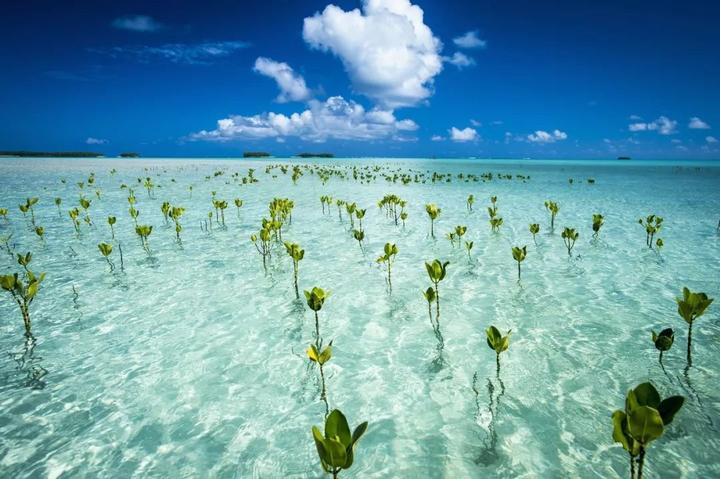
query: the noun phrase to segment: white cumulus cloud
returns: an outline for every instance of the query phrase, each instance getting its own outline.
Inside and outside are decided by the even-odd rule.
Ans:
[[[709,129],[711,128],[709,124],[705,122],[698,117],[692,117],[689,122],[688,127],[688,128],[693,129]]]
[[[431,140],[432,141],[437,142],[446,140],[444,139],[446,138],[440,135],[432,135]]]
[[[476,130],[472,128],[468,127],[460,129],[453,127],[448,130],[449,134],[451,140],[457,142],[464,142],[473,141],[478,139],[478,135]]]
[[[662,135],[670,135],[676,133],[677,121],[672,120],[665,116],[661,116],[651,122],[643,122],[631,123],[628,127],[629,131],[633,132],[650,131],[657,131]]]
[[[96,145],[107,144],[108,140],[107,139],[103,139],[91,137],[88,137],[85,141],[86,144],[91,145]]]
[[[469,31],[462,35],[453,39],[453,41],[458,47],[470,49],[471,48],[485,48],[488,43],[484,40],[480,39],[478,35],[480,33],[476,30],[472,31]]]
[[[538,130],[531,134],[526,137],[529,142],[536,143],[544,144],[551,143],[564,140],[568,137],[566,133],[557,129],[549,133],[543,130]]]
[[[718,143],[718,139],[712,136],[707,136],[705,139],[707,143]]]
[[[125,16],[119,17],[112,22],[112,26],[118,29],[121,29],[140,32],[153,32],[162,28],[162,24],[151,17],[146,15],[129,15]]]
[[[475,60],[461,52],[456,52],[450,57],[443,57],[443,60],[455,66],[459,69],[470,66],[475,65]]]
[[[324,101],[312,100],[308,101],[308,108],[301,112],[288,115],[272,112],[249,116],[237,115],[218,120],[215,130],[203,130],[189,135],[188,139],[225,142],[240,139],[256,139],[271,138],[280,139],[294,137],[309,141],[322,142],[331,139],[354,140],[371,140],[382,139],[407,140],[403,133],[417,130],[418,126],[412,119],[397,120],[392,111],[376,109],[368,111],[361,105],[351,100],[346,100],[340,96],[333,96]]]
[[[330,3],[323,11],[304,19],[303,38],[311,47],[331,52],[341,60],[355,90],[377,102],[385,109],[416,105],[430,97],[433,92],[433,78],[442,71],[443,60],[440,54],[442,43],[424,22],[422,9],[408,0],[364,0],[362,9],[346,11]]]
[[[274,79],[279,87],[280,91],[277,101],[282,103],[290,101],[303,101],[308,100],[311,96],[311,92],[307,87],[304,78],[298,74],[286,63],[282,62],[278,62],[269,58],[260,57],[255,60],[254,71]]]

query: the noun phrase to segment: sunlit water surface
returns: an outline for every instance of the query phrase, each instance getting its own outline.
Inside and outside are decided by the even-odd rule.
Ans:
[[[10,234],[16,251],[33,250],[32,269],[48,273],[31,311],[37,344],[27,351],[19,311],[4,291],[0,307],[0,477],[184,477],[322,477],[309,427],[324,420],[317,373],[303,353],[315,334],[311,311],[293,298],[292,265],[283,248],[277,247],[266,276],[249,234],[256,232],[273,196],[295,200],[292,223],[282,235],[307,251],[300,265],[300,289],[320,286],[333,292],[320,313],[321,335],[334,341],[334,356],[326,367],[329,407],[342,409],[353,426],[366,419],[371,426],[357,447],[355,465],[340,477],[558,477],[628,477],[628,455],[611,440],[611,411],[622,407],[627,389],[650,379],[664,396],[682,393],[688,400],[666,433],[649,450],[646,469],[649,477],[718,477],[720,441],[720,326],[717,301],[694,327],[694,366],[685,374],[686,325],[676,313],[675,299],[684,285],[720,297],[720,168],[711,164],[380,160],[324,160],[325,165],[380,165],[419,172],[523,174],[531,179],[415,184],[393,184],[380,177],[371,184],[333,178],[325,185],[307,172],[296,185],[278,170],[265,175],[266,162],[239,160],[0,160],[0,207],[10,208],[9,223],[0,220],[0,236]],[[450,261],[448,277],[440,284],[442,351],[431,327],[421,290],[430,285],[422,262],[435,258]],[[352,201],[369,210],[363,222],[367,237],[364,254],[350,234],[347,214],[322,214],[319,196],[325,194]],[[95,171],[96,184],[85,188],[94,225],[75,237],[67,210],[78,204],[78,181],[84,181]],[[483,332],[490,324],[512,332],[510,349],[502,355],[501,384]],[[141,224],[153,224],[149,257],[135,235],[122,182],[135,187]],[[397,227],[376,206],[378,199],[393,192],[409,202],[407,228]],[[648,250],[638,218],[654,213],[664,217],[662,253]],[[164,200],[186,207],[182,247],[175,244],[173,228],[166,227],[159,207]],[[211,190],[231,204],[226,211],[227,228],[206,233],[199,227],[211,209]],[[117,215],[116,234],[124,252],[124,275],[115,248],[113,274],[96,246],[111,239],[106,216]],[[664,359],[667,375],[661,370],[649,331],[667,327],[676,329],[676,343]],[[388,294],[384,270],[374,262],[386,241],[398,244],[392,294]],[[36,222],[46,228],[44,244],[32,232],[16,206],[37,195]],[[467,239],[475,241],[471,260],[443,236],[457,225],[468,225]],[[496,195],[504,224],[498,234],[491,234],[486,211],[491,195]],[[579,229],[580,237],[570,260],[559,233],[565,225]],[[436,242],[429,238],[428,201],[442,207]],[[510,246],[527,244],[528,252],[519,284]],[[555,234],[549,232],[545,199],[560,203]],[[606,222],[597,241],[592,240],[591,214],[604,213]],[[258,184],[238,185],[231,174],[246,175],[248,167],[255,167]],[[152,200],[136,179],[150,175],[157,186]],[[18,270],[13,258],[1,252],[0,273]],[[542,224],[536,247],[527,229],[530,222]],[[468,212],[464,201],[471,192],[477,199],[473,213]],[[231,200],[244,199],[239,217]],[[61,216],[52,199],[63,198]]]

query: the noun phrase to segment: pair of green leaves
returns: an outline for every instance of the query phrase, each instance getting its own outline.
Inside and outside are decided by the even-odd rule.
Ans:
[[[107,258],[112,252],[113,248],[112,245],[104,242],[102,242],[98,244],[98,248],[102,255]]]
[[[674,332],[672,328],[667,328],[662,330],[659,334],[656,334],[655,331],[652,331],[652,340],[657,350],[663,352],[669,350],[673,344],[674,340]]]
[[[304,253],[305,253],[304,249],[301,249],[299,244],[296,243],[284,242],[285,247],[288,255],[292,258],[294,262],[298,262],[304,258]]]
[[[514,259],[518,262],[522,262],[526,258],[527,252],[527,246],[523,246],[522,248],[515,246],[516,247],[512,247],[512,255]]]
[[[529,225],[529,229],[530,233],[534,236],[540,232],[540,225],[535,223]]]
[[[449,264],[449,262],[444,262],[443,264],[440,260],[436,259],[429,263],[425,262],[426,269],[429,277],[432,282],[436,284],[443,280],[445,278],[447,271],[447,267]]]
[[[486,338],[488,346],[495,351],[498,355],[508,349],[511,330],[509,330],[507,335],[503,336],[498,329],[494,326],[490,326],[486,331]]]
[[[320,351],[316,345],[312,344],[307,351],[308,358],[312,361],[317,363],[321,366],[328,362],[332,356],[332,340],[329,345]]]
[[[387,262],[391,262],[394,258],[394,257],[398,252],[398,247],[394,244],[386,243],[384,247],[384,254],[378,257],[376,261],[379,263]]]
[[[325,422],[324,436],[317,426],[312,426],[312,432],[317,450],[323,469],[329,473],[335,473],[341,469],[348,469],[352,466],[354,458],[354,449],[355,445],[365,432],[368,426],[368,422],[361,423],[351,434],[347,420],[341,411],[335,409],[328,416]]]
[[[685,401],[683,396],[672,396],[662,400],[658,392],[652,384],[648,382],[641,384],[635,388],[628,391],[625,403],[625,411],[617,410],[612,414],[613,426],[613,441],[620,443],[629,454],[634,457],[640,453],[641,448],[646,448],[653,441],[662,436],[665,427],[671,423],[675,415],[680,409]]]
[[[683,287],[683,298],[675,298],[678,305],[678,313],[686,322],[691,323],[696,319],[704,314],[705,311],[714,300],[715,299],[710,298],[704,293],[697,293],[691,292],[687,287]]]
[[[329,291],[326,291],[318,287],[313,287],[311,291],[305,290],[304,293],[306,300],[307,304],[310,309],[314,311],[319,311],[321,310],[325,300],[329,297],[330,293]]]
[[[440,215],[441,211],[441,209],[435,204],[426,204],[425,208],[428,215],[432,220],[434,220]]]

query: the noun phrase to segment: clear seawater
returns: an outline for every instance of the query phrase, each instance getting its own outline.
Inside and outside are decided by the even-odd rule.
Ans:
[[[0,220],[0,237],[11,232],[16,251],[33,251],[32,269],[48,273],[31,311],[37,344],[26,352],[20,313],[5,291],[0,301],[0,478],[98,478],[153,477],[322,478],[310,428],[322,424],[325,408],[320,399],[318,373],[304,354],[315,333],[311,310],[294,300],[291,259],[278,247],[265,276],[260,257],[249,240],[274,196],[295,200],[292,223],[282,235],[306,249],[299,273],[301,290],[317,285],[333,292],[320,313],[321,334],[334,342],[334,356],[326,367],[329,407],[342,409],[353,427],[366,419],[371,424],[357,447],[355,465],[339,477],[375,478],[550,477],[605,478],[628,477],[628,456],[611,438],[611,412],[623,406],[626,390],[650,379],[664,396],[682,393],[688,400],[664,436],[649,447],[646,477],[719,478],[720,422],[720,300],[697,322],[693,331],[693,367],[685,374],[686,325],[677,314],[675,300],[684,285],[720,298],[720,164],[680,162],[590,162],[357,159],[317,161],[326,165],[480,174],[485,172],[529,175],[531,179],[415,184],[390,183],[381,178],[369,185],[333,177],[325,186],[308,172],[295,184],[278,170],[267,176],[263,168],[286,160],[35,160],[1,159],[0,164],[0,207],[10,208],[9,223]],[[447,278],[440,284],[443,349],[440,356],[421,291],[430,285],[422,262],[435,258],[450,261]],[[323,214],[319,197],[325,194],[355,202],[368,211],[363,223],[367,235],[365,255],[348,231],[347,215]],[[78,204],[78,181],[84,181],[95,171],[96,184],[86,191],[94,224],[76,239],[67,210]],[[135,186],[140,223],[154,225],[147,256],[132,228],[123,182]],[[486,345],[485,330],[490,324],[512,332],[510,349],[501,355],[501,384],[496,377],[495,354]],[[375,205],[388,192],[408,201],[407,228],[396,227]],[[166,200],[186,208],[182,248],[175,243],[173,229],[165,226],[159,205]],[[638,218],[653,214],[664,216],[662,252],[649,251]],[[117,215],[116,233],[124,254],[124,275],[115,249],[113,274],[96,245],[111,238],[106,216]],[[211,209],[211,191],[229,202],[225,229],[202,232],[200,225]],[[46,228],[44,244],[32,233],[17,207],[27,196],[38,196],[37,223]],[[384,270],[374,262],[386,241],[398,244],[391,295],[386,289]],[[649,335],[664,327],[676,328],[675,346],[664,356],[664,375]],[[443,236],[457,225],[468,225],[467,239],[475,241],[471,260]],[[497,235],[490,232],[485,209],[494,194],[504,223]],[[559,234],[564,225],[577,228],[581,235],[570,260]],[[429,238],[428,201],[442,207],[436,242]],[[512,245],[529,245],[520,283],[511,253]],[[547,198],[560,203],[555,234],[548,231]],[[596,242],[591,239],[591,214],[602,213],[607,219]],[[245,175],[249,167],[255,167],[258,184],[238,185],[231,174]],[[0,273],[20,268],[8,254],[0,251]],[[136,178],[152,176],[157,187],[151,200]],[[536,247],[527,229],[530,222],[541,223]],[[468,212],[464,201],[471,192],[477,198],[473,213]],[[231,200],[244,199],[239,218]],[[52,199],[64,198],[60,217]]]

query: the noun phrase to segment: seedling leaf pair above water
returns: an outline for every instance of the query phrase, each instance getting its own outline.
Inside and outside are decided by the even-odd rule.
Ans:
[[[568,256],[571,256],[573,247],[574,247],[575,243],[579,237],[579,233],[573,228],[565,227],[561,235],[566,247],[568,252]]]
[[[386,243],[384,247],[383,254],[377,258],[376,262],[385,264],[387,271],[388,276],[387,277],[389,291],[392,292],[391,271],[392,265],[398,252],[398,247],[394,244]]]
[[[312,433],[316,447],[323,469],[337,478],[340,471],[351,467],[354,460],[354,447],[367,429],[368,423],[363,421],[351,434],[347,420],[341,411],[335,409],[326,417],[324,435],[317,426],[312,426]]]
[[[527,253],[527,246],[520,247],[514,246],[516,247],[512,247],[512,253],[513,259],[517,262],[518,272],[518,282],[521,278],[521,263],[525,260]]]
[[[692,327],[695,320],[703,315],[714,299],[709,297],[704,293],[697,293],[691,292],[687,287],[683,287],[683,296],[676,298],[678,309],[678,313],[688,324],[687,359],[688,366],[692,365],[691,347],[692,335]]]

